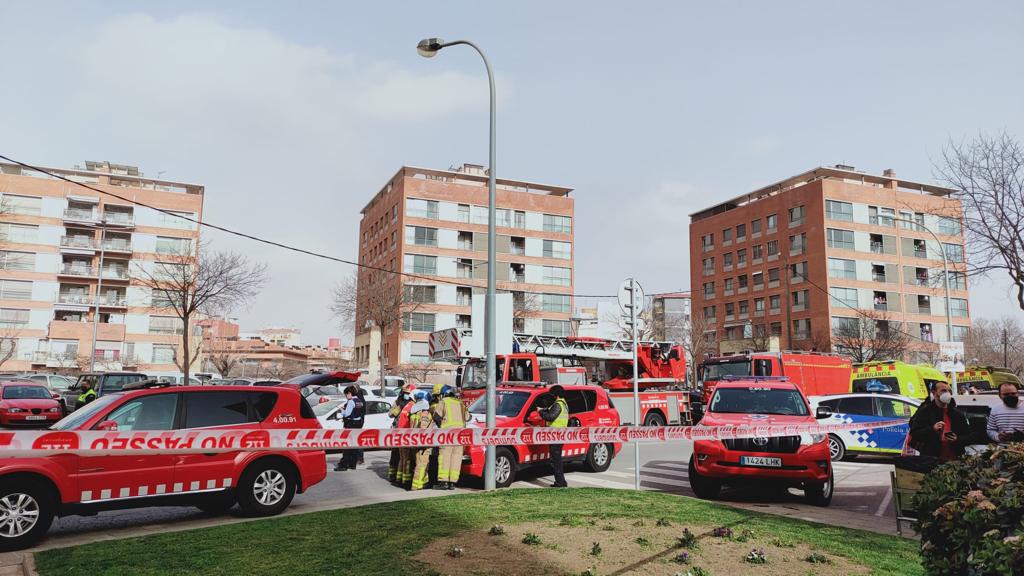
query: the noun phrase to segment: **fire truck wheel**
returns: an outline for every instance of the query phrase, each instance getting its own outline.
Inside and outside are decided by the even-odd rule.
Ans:
[[[505,488],[511,485],[515,479],[517,462],[514,454],[510,449],[502,447],[497,449],[495,453],[495,486],[498,488]]]
[[[0,551],[18,550],[32,546],[42,539],[48,530],[55,515],[54,495],[37,481],[26,478],[14,478],[0,482]]]
[[[688,477],[690,486],[696,496],[702,499],[716,499],[721,491],[721,482],[715,479],[701,476],[697,470],[692,455],[689,462]]]
[[[287,508],[295,494],[296,488],[294,469],[287,461],[272,458],[259,460],[247,467],[240,478],[237,493],[238,502],[242,511],[249,516],[270,516],[278,514]]]
[[[806,500],[813,505],[824,507],[830,505],[834,490],[834,478],[831,468],[827,480],[823,483],[806,484],[804,488]]]
[[[658,412],[653,411],[648,413],[644,420],[644,426],[660,427],[666,424],[665,418]]]
[[[600,473],[606,471],[611,465],[613,449],[607,444],[593,444],[589,447],[585,462],[587,470],[594,473]]]

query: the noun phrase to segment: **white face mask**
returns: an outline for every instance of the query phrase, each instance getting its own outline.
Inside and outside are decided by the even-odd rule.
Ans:
[[[952,396],[950,392],[947,391],[942,393],[939,397],[939,401],[944,404],[949,404],[952,399]]]

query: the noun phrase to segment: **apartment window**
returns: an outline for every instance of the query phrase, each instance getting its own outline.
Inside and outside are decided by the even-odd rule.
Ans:
[[[749,300],[743,300],[739,302],[739,314],[742,316],[749,315]]]
[[[546,294],[548,293],[542,295],[542,311],[547,312],[567,313],[571,312],[571,296],[563,294]]]
[[[763,287],[764,281],[764,272],[755,272],[751,274],[752,282],[754,289],[758,289]]]
[[[894,227],[894,222],[895,210],[891,208],[878,207],[874,206],[869,206],[869,224],[890,227]]]
[[[438,201],[409,198],[406,201],[406,214],[411,217],[431,219],[438,219],[438,211],[439,203]]]
[[[965,326],[961,326],[954,325],[952,328],[952,334],[951,341],[958,342],[965,342],[968,337],[969,333],[969,327]]]
[[[405,286],[404,300],[416,303],[427,303],[429,304],[436,303],[436,286],[430,285],[417,285],[411,284]]]
[[[781,295],[771,295],[769,298],[769,303],[770,309],[772,313],[776,313],[780,311],[781,307]]]
[[[804,206],[799,206],[797,207],[791,208],[788,210],[789,220],[789,226],[792,227],[797,226],[803,223],[805,219],[805,210]]]
[[[163,237],[156,237],[156,254],[186,255],[190,252],[191,244],[191,240],[185,238]]]
[[[525,211],[520,211],[518,210],[514,212],[514,221],[513,225],[515,228],[524,229],[526,228],[526,215]]]
[[[872,264],[872,280],[876,282],[881,282],[883,283],[887,281],[886,275],[885,264]]]
[[[934,337],[932,325],[929,323],[920,323],[919,328],[921,340],[928,342],[934,342]]]
[[[964,251],[962,245],[958,244],[943,243],[943,249],[948,260],[952,262],[964,262]]]
[[[829,228],[827,230],[827,244],[829,248],[843,249],[848,250],[854,250],[855,246],[854,239],[854,231]]]
[[[471,209],[470,205],[466,204],[458,204],[457,209],[457,221],[465,223],[469,223],[471,216]]]
[[[758,244],[751,247],[751,254],[752,258],[755,262],[762,260],[763,256],[763,245]]]
[[[571,330],[570,321],[544,319],[542,322],[542,334],[546,336],[559,337],[566,337],[571,335]]]
[[[714,274],[715,268],[714,257],[702,259],[702,272],[705,276]]]
[[[459,231],[457,234],[457,245],[458,249],[468,251],[472,251],[474,243],[473,240],[473,233],[466,231]]]
[[[26,309],[16,309],[2,308],[0,311],[0,325],[8,327],[17,326],[24,326],[29,323],[30,315],[30,311]]]
[[[11,300],[32,300],[32,281],[0,280],[0,299]]]
[[[746,236],[746,224],[738,224],[736,227],[736,238],[737,242],[744,240]]]
[[[703,284],[703,293],[705,298],[714,298],[715,292],[715,284],[712,280],[712,282],[707,282]]]
[[[950,298],[950,315],[956,317],[968,317],[968,302],[966,299]]]
[[[151,307],[156,308],[173,308],[175,303],[174,299],[180,296],[180,294],[172,290],[168,291],[157,289],[151,291]]]
[[[153,364],[173,364],[175,360],[176,350],[175,346],[163,344],[154,344],[152,348],[152,357],[151,359]]]
[[[958,236],[962,234],[962,228],[960,220],[956,218],[944,217],[940,216],[938,219],[938,233],[946,235],[954,235]]]
[[[704,235],[701,237],[702,251],[711,251],[714,247],[714,234],[712,233],[710,234]]]
[[[498,208],[495,210],[496,226],[507,227],[511,227],[512,223],[511,218],[511,211],[507,209]]]
[[[734,278],[726,278],[724,281],[724,289],[726,296],[732,293],[734,289]]]
[[[509,281],[520,283],[525,283],[525,273],[526,265],[521,263],[509,263]]]
[[[8,194],[4,194],[2,198],[3,208],[7,213],[14,214],[36,216],[40,215],[41,211],[41,198],[34,197]]]
[[[410,332],[433,332],[435,329],[435,314],[431,313],[408,312],[403,315],[403,330]]]
[[[398,217],[398,205],[396,204],[392,206],[391,215],[391,219],[392,223],[396,222]]]
[[[754,301],[754,308],[756,313],[763,313],[765,310],[765,298],[756,298]]]
[[[732,242],[733,236],[733,230],[730,228],[722,230],[722,235],[723,245],[725,245]]]
[[[830,219],[848,221],[853,222],[853,207],[852,203],[832,200],[826,200],[826,216]]]
[[[194,223],[190,220],[194,218],[194,213],[190,212],[168,211],[160,211],[158,217],[160,226],[171,228],[186,229],[190,230],[194,228]]]
[[[431,228],[415,226],[405,226],[405,244],[424,246],[438,246],[437,240],[438,230],[435,228]]]
[[[571,274],[572,272],[570,268],[543,266],[543,272],[542,281],[544,284],[565,286],[571,286]]]
[[[962,272],[954,272],[950,272],[950,289],[965,290],[967,289],[966,280],[966,274]]]
[[[730,302],[725,304],[725,311],[726,321],[734,317],[735,311],[735,304]]]
[[[733,265],[733,253],[730,252],[723,255],[723,265],[725,270],[730,269]]]
[[[736,256],[737,254],[737,267],[745,267],[747,264],[747,249],[742,249],[737,251]]]
[[[831,322],[833,332],[842,334],[848,337],[860,337],[860,329],[859,322],[856,318],[844,317],[832,317]]]
[[[780,268],[773,268],[768,270],[768,277],[769,283],[775,282],[775,283],[779,282],[780,278]]]
[[[465,314],[456,314],[456,328],[461,329],[467,330],[472,328],[472,316]]]
[[[778,240],[771,240],[767,242],[767,254],[769,258],[775,256],[777,257],[779,253]]]
[[[571,244],[567,242],[562,242],[550,240],[543,240],[543,256],[548,258],[569,259],[571,258]]]
[[[458,259],[456,262],[456,277],[461,278],[473,278],[474,261],[470,259]]]
[[[808,304],[809,298],[809,290],[802,290],[798,291],[791,292],[791,303],[793,307],[801,307],[805,308]]]
[[[392,250],[396,248],[397,242],[397,236],[396,231],[392,231],[391,233],[390,240],[390,246]]]
[[[437,275],[437,257],[417,254],[406,254],[404,257],[404,268],[406,273]]]
[[[751,221],[751,234],[753,235],[760,234],[762,230],[762,223],[760,219],[755,220]]]
[[[705,320],[710,322],[714,322],[716,318],[716,306],[710,306],[704,308],[704,316]]]
[[[805,340],[810,338],[811,334],[811,323],[810,319],[799,319],[792,321],[793,331],[793,338],[799,340]]]
[[[800,262],[789,265],[790,275],[793,282],[801,282],[807,280],[808,266],[808,262]]]
[[[526,251],[525,249],[526,245],[526,241],[524,237],[514,237],[510,237],[510,253],[514,255],[525,255]]]
[[[797,235],[793,235],[789,237],[790,249],[790,255],[798,255],[806,252],[806,233],[801,233]]]
[[[770,233],[777,229],[777,214],[773,214],[766,217],[766,221],[767,231]]]
[[[853,309],[859,308],[858,299],[858,294],[856,289],[850,288],[832,287],[830,291],[833,300],[846,307]]]
[[[924,231],[925,215],[919,212],[915,213],[900,211],[900,227],[904,229],[919,231]]]
[[[16,243],[38,243],[38,226],[9,223],[0,223],[0,241]]]
[[[154,334],[183,334],[183,324],[181,318],[169,316],[149,316],[149,333]]]
[[[568,234],[572,232],[572,226],[571,217],[547,214],[543,214],[543,231],[550,232],[564,233]]]
[[[35,268],[35,253],[26,252],[0,251],[0,269],[11,271],[33,271]]]
[[[428,342],[411,341],[410,346],[409,361],[412,363],[430,363],[429,346]]]
[[[456,289],[456,304],[460,306],[470,306],[472,303],[472,290],[470,287],[458,286]]]
[[[738,277],[738,287],[741,291],[748,288],[748,276],[745,274]]]
[[[471,206],[471,222],[477,224],[483,224],[485,225],[489,223],[488,221],[489,217],[487,208],[482,206],[477,206],[473,205],[475,206]]]
[[[857,280],[856,269],[856,261],[848,259],[828,258],[828,275],[832,278]]]

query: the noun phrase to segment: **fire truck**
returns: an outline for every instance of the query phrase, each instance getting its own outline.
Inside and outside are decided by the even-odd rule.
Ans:
[[[590,384],[604,387],[619,414],[621,423],[657,426],[671,424],[688,425],[694,423],[686,377],[685,355],[680,345],[669,342],[639,342],[637,351],[640,418],[634,417],[632,341],[577,337],[562,337],[514,334],[512,338],[512,353],[496,355],[496,383]],[[449,329],[432,333],[430,339],[430,355],[436,361],[453,361],[461,363],[457,381],[465,402],[470,403],[484,395],[486,387],[486,360],[463,350],[462,343],[468,341],[469,330]]]
[[[703,385],[703,401],[705,405],[709,402],[718,382],[726,376],[786,376],[799,387],[805,396],[845,393],[849,392],[852,369],[852,363],[850,359],[839,354],[798,351],[782,351],[780,352],[750,352],[739,354],[715,357],[709,357],[702,362],[700,372]]]

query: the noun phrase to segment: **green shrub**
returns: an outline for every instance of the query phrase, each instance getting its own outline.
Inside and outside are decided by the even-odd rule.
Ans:
[[[915,527],[921,535],[922,564],[928,574],[938,576],[955,576],[963,574],[974,576],[1000,576],[1011,573],[1024,563],[1024,468],[1024,444],[1013,444],[1008,447],[990,450],[979,456],[970,456],[941,465],[926,476],[911,505],[919,512]]]
[[[533,532],[524,534],[522,541],[523,544],[532,545],[537,545],[541,544],[541,539]]]
[[[590,554],[592,556],[600,556],[602,553],[602,548],[600,542],[594,542],[591,549]]]

